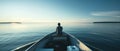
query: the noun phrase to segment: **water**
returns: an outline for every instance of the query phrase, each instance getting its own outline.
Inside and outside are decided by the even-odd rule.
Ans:
[[[112,23],[105,24],[99,23],[101,24],[85,23],[62,23],[63,29],[64,27],[64,32],[74,35],[74,36],[83,42],[87,45],[93,46],[94,47],[103,51],[119,51],[120,49],[120,24]],[[0,24],[0,51],[11,51],[11,50],[27,43],[43,38],[44,36],[55,31],[57,25],[56,24],[58,23],[41,23],[37,24]]]

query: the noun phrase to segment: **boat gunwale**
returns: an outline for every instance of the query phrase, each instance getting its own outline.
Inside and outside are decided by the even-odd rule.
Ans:
[[[73,39],[72,40],[77,42],[73,42],[73,45],[77,46],[78,48],[79,46],[79,50],[82,51],[92,51],[92,50],[79,40],[74,36],[70,34],[63,32],[63,34],[65,34],[71,38],[69,39]],[[39,42],[44,41],[44,39],[51,37],[52,34],[55,34],[55,32],[48,34],[36,41],[32,42],[33,44],[29,46],[29,47],[24,50],[27,51],[31,51],[31,48],[33,51],[35,49],[36,45],[38,45]],[[83,48],[81,48],[80,44],[81,46],[81,44],[85,46],[85,48],[89,49],[87,50]],[[24,45],[20,48],[22,48],[23,47],[27,45]],[[19,48],[15,48],[18,49],[21,47],[17,47]],[[29,44],[28,43],[28,45],[29,45]],[[32,49],[32,48],[33,48],[34,49]]]
[[[25,50],[25,51],[29,51],[29,49],[36,45],[41,41],[45,39],[47,37],[55,33],[55,32],[48,34],[40,39],[35,43]]]

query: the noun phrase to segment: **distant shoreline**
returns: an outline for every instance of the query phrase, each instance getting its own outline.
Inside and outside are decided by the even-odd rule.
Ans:
[[[120,22],[92,22],[95,23],[120,23]]]
[[[21,24],[21,22],[0,22],[0,24],[13,24],[11,23]]]

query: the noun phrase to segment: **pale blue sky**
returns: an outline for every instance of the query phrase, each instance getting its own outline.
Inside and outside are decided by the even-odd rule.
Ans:
[[[80,22],[84,22],[101,21],[120,21],[120,0],[0,0],[0,21],[22,21],[26,22],[37,21],[56,21],[54,22],[60,21],[64,21],[62,22],[69,21],[76,22],[76,21]]]

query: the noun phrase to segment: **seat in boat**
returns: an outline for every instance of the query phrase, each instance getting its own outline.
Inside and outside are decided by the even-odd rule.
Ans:
[[[55,51],[66,51],[67,49],[67,47],[70,43],[69,39],[67,35],[63,35],[59,36],[53,36],[52,39],[48,40],[50,41],[46,43],[45,48],[53,48],[54,50]]]

